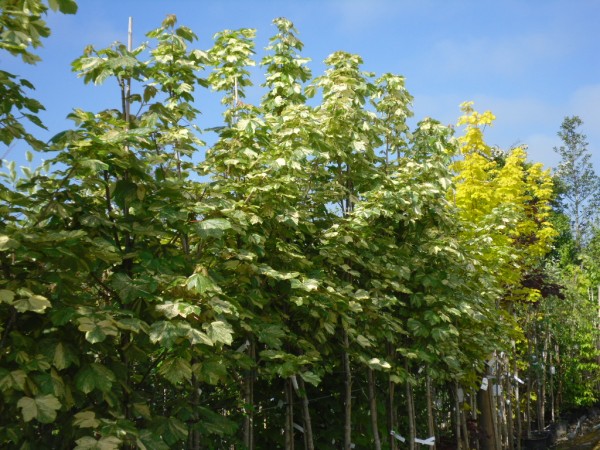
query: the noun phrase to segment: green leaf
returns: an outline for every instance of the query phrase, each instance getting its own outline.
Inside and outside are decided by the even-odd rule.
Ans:
[[[151,425],[153,432],[161,436],[165,443],[170,444],[171,448],[179,448],[182,446],[177,446],[175,442],[185,442],[188,435],[188,426],[183,422],[174,417],[164,417],[158,416]]]
[[[122,442],[120,439],[114,436],[102,437],[98,440],[88,436],[75,440],[77,445],[73,450],[118,450]]]
[[[108,335],[117,336],[118,331],[112,320],[107,319],[96,322],[92,318],[86,317],[81,317],[77,319],[79,324],[78,329],[85,332],[85,337],[87,341],[93,344],[103,342]]]
[[[221,218],[215,218],[213,219],[207,219],[203,221],[198,223],[196,227],[198,235],[204,238],[211,237],[218,238],[223,235],[225,230],[232,228],[231,223],[227,219]]]
[[[16,310],[22,313],[29,311],[39,313],[43,313],[45,309],[51,306],[51,304],[48,299],[40,295],[31,294],[27,297],[16,300],[13,304]]]
[[[75,386],[82,392],[86,394],[91,393],[95,388],[105,393],[110,391],[114,382],[117,380],[113,372],[103,365],[99,363],[93,363],[82,368],[75,376]]]
[[[117,291],[120,298],[125,302],[132,300],[140,294],[139,290],[134,281],[128,275],[121,273],[115,273],[111,278],[110,285]]]
[[[227,377],[227,366],[224,364],[222,359],[214,358],[214,359],[203,361],[201,364],[197,363],[192,367],[193,372],[197,377],[200,380],[209,384],[214,385],[226,381]]]
[[[381,370],[383,369],[388,370],[392,367],[391,366],[388,362],[380,360],[379,358],[373,358],[368,361],[369,368],[370,367],[373,369]]]
[[[189,361],[179,357],[176,357],[165,360],[160,366],[158,372],[169,381],[173,384],[178,384],[185,380],[190,382],[192,373],[191,367]]]
[[[319,283],[317,280],[313,279],[307,279],[303,280],[293,279],[291,281],[291,288],[294,289],[299,289],[310,292],[311,291],[318,289]]]
[[[5,303],[12,304],[13,301],[16,294],[12,291],[4,289],[0,289],[0,303]]]
[[[145,429],[140,431],[139,436],[136,440],[136,444],[140,450],[169,450],[170,448],[162,439],[160,436],[149,430]]]
[[[0,251],[6,251],[17,248],[19,247],[19,243],[5,235],[0,235]]]
[[[182,330],[178,323],[175,323],[167,321],[158,321],[153,323],[149,330],[149,338],[153,343],[160,342],[162,346],[171,348],[177,339],[182,336]]]
[[[215,434],[220,436],[227,435],[232,435],[237,431],[238,425],[235,421],[230,420],[222,415],[217,413],[206,407],[198,406],[196,410],[202,420],[199,423],[200,430],[204,433],[209,434]]]
[[[55,347],[52,359],[53,364],[58,370],[62,370],[67,368],[73,364],[78,364],[78,359],[77,355],[73,350],[70,345],[58,342]]]
[[[101,424],[100,420],[96,419],[94,411],[82,411],[74,415],[73,425],[80,428],[96,428]]]
[[[200,344],[204,344],[209,346],[213,346],[213,341],[209,338],[207,334],[198,330],[194,328],[190,328],[186,336],[190,341],[192,345]]]
[[[213,343],[222,343],[226,345],[231,345],[233,338],[233,331],[230,324],[220,320],[210,323],[207,327],[207,333],[209,337]]]
[[[371,347],[372,345],[371,341],[367,338],[364,336],[359,334],[356,338],[357,343],[362,347],[364,348]]]
[[[10,372],[6,371],[0,372],[0,391],[7,391],[10,389],[24,390],[27,378],[27,374],[22,370],[15,370]]]
[[[115,202],[119,207],[124,208],[133,201],[137,199],[137,194],[138,188],[137,184],[129,180],[119,180],[114,184],[114,188],[112,191],[112,195]]]
[[[93,171],[97,171],[108,170],[109,166],[109,165],[99,160],[93,159],[84,159],[77,162],[79,166],[90,169]]]
[[[76,14],[77,10],[78,10],[78,6],[75,0],[50,0],[48,1],[50,8],[54,11],[60,10],[59,11],[64,14]]]
[[[56,411],[61,408],[61,403],[54,395],[50,395],[36,396],[35,398],[27,397],[22,397],[17,403],[17,407],[21,409],[24,421],[28,422],[34,419],[42,423],[52,423],[56,418]]]
[[[273,348],[281,348],[281,339],[285,337],[286,333],[284,329],[279,325],[275,324],[268,324],[270,325],[265,325],[260,328],[257,336],[260,341]]]
[[[305,372],[301,372],[300,375],[304,381],[311,384],[316,387],[320,384],[321,380],[321,378],[316,374],[311,371],[307,371]]]
[[[207,276],[200,273],[195,273],[188,278],[187,283],[187,288],[197,293],[202,294],[210,290],[215,291],[219,291],[218,287],[211,278]]]

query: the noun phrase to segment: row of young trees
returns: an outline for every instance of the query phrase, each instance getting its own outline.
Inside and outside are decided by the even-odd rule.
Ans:
[[[123,100],[112,109],[95,112],[73,109],[73,128],[56,135],[49,143],[40,142],[23,126],[23,117],[38,125],[40,104],[27,97],[28,81],[2,71],[3,108],[0,117],[0,139],[6,144],[23,138],[33,149],[56,152],[45,168],[17,170],[7,162],[0,192],[0,441],[4,448],[148,449],[273,448],[401,448],[450,442],[457,448],[513,448],[513,437],[544,425],[566,407],[589,404],[596,401],[598,324],[592,288],[597,278],[583,252],[596,241],[574,234],[559,207],[551,208],[557,192],[549,171],[529,162],[524,148],[501,151],[486,144],[483,131],[495,118],[462,104],[461,135],[429,118],[411,126],[411,98],[400,75],[365,73],[360,56],[338,51],[326,59],[326,73],[313,79],[291,21],[275,19],[277,31],[260,63],[265,73],[265,94],[258,106],[242,102],[254,61],[253,29],[218,32],[209,51],[194,49],[195,34],[169,15],[141,47],[118,43],[104,49],[87,48],[72,66],[86,84],[116,80]],[[1,1],[2,48],[33,63],[31,49],[49,32],[41,19],[47,8],[41,1]],[[200,139],[202,123],[195,97],[202,88],[221,94],[224,112],[215,143],[207,147]],[[55,0],[48,5],[67,14],[77,11],[72,0]]]

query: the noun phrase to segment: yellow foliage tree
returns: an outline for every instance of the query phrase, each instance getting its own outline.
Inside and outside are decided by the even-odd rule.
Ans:
[[[454,163],[455,181],[454,201],[461,221],[464,241],[474,252],[478,253],[484,270],[494,276],[505,300],[535,300],[540,297],[539,291],[522,287],[523,275],[536,266],[550,249],[556,232],[548,220],[553,187],[550,172],[539,163],[531,164],[527,162],[527,153],[524,147],[517,147],[505,152],[491,147],[484,141],[484,129],[493,124],[495,117],[489,110],[481,114],[474,110],[472,101],[461,104],[462,115],[457,124],[465,127],[464,133],[458,140],[461,158]]]

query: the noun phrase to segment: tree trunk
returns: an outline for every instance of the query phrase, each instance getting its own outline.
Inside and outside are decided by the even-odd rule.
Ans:
[[[546,385],[547,381],[547,371],[549,366],[548,362],[549,358],[548,346],[549,342],[549,330],[546,328],[544,335],[542,358],[540,358],[540,363],[541,367],[539,369],[541,373],[541,380],[539,390],[539,397],[538,401],[540,402],[539,412],[538,425],[540,431],[544,430],[546,423],[546,401],[547,389]]]
[[[556,401],[555,412],[558,418],[560,414],[562,407],[562,397],[563,389],[562,376],[558,376],[558,383],[556,397]],[[561,355],[559,343],[555,343],[555,355],[556,367],[560,375],[561,363]]]
[[[373,370],[370,368],[367,369],[368,379],[368,384],[369,404],[371,419],[372,433],[373,431],[374,449],[377,450],[381,450],[381,442],[379,434],[378,423],[377,401],[376,397],[375,384]]]
[[[302,401],[303,422],[304,428],[304,432],[305,450],[314,450],[314,442],[312,428],[312,424],[310,414],[309,403],[306,391],[306,387],[304,381],[301,377],[297,379],[294,375],[292,378],[292,384],[297,394]]]
[[[343,362],[345,382],[344,385],[344,450],[351,450],[352,442],[352,377],[350,365],[349,348],[349,341],[347,331],[342,327],[343,351],[342,357]]]
[[[192,388],[192,393],[191,402],[193,410],[193,415],[194,423],[190,427],[188,442],[188,446],[189,450],[200,450],[200,433],[197,427],[196,421],[198,421],[199,417],[197,412],[197,408],[200,403],[200,399],[199,384],[196,377],[193,373],[191,378]],[[193,366],[197,362],[193,358],[191,362]]]
[[[427,407],[428,429],[428,436],[434,436],[435,438],[436,432],[434,420],[433,403],[433,390],[431,384],[431,378],[429,374],[427,374],[426,379],[426,395]],[[430,448],[433,450],[435,450],[435,445]]]
[[[293,396],[293,391],[292,384],[290,379],[286,379],[285,382],[286,410],[286,417],[284,430],[285,444],[285,450],[294,450],[294,430],[293,423],[294,425]]]
[[[470,408],[472,416],[472,420],[475,421],[473,425],[475,429],[475,440],[474,444],[476,449],[479,450],[480,448],[480,443],[479,434],[480,436],[478,421],[479,421],[478,400],[477,395],[477,391],[471,389],[469,396],[470,398]]]
[[[463,389],[462,391],[462,402],[459,397],[459,406],[461,410],[460,416],[461,422],[461,428],[463,439],[465,449],[469,450],[469,449],[473,448],[471,446],[469,432],[467,424],[467,420],[466,413],[464,409],[463,405],[465,401],[465,394]],[[457,382],[456,387],[461,390]],[[457,391],[457,398],[459,393],[458,389]]]
[[[522,414],[521,410],[520,389],[520,383],[517,382],[515,386],[515,413],[517,420],[517,428],[516,432],[517,438],[516,440],[517,444],[517,450],[521,450],[521,439],[523,430],[522,425]],[[517,379],[519,374],[518,371],[518,365],[515,359],[514,366],[514,374]]]
[[[395,383],[391,379],[391,375],[388,378],[388,392],[386,404],[387,413],[388,431],[389,446],[390,450],[397,450],[397,443],[395,438],[392,433],[397,431],[396,425],[395,402]],[[394,361],[395,357],[392,344],[388,342],[387,345],[387,354],[390,362]]]
[[[531,398],[532,382],[531,384],[532,376],[532,367],[531,362],[528,367],[527,388],[526,411],[526,429],[528,437],[531,433]],[[527,355],[529,361],[531,361],[532,350],[531,340],[528,340],[528,351]]]
[[[243,431],[244,429],[244,445],[247,450],[254,450],[254,429],[253,425],[254,415],[254,385],[255,371],[254,368],[248,370],[245,376],[244,385],[244,405],[245,413]],[[251,336],[248,340],[249,344],[247,349],[248,355],[252,361],[255,361],[255,344],[254,340]]]
[[[455,403],[454,407],[455,413],[455,434],[456,446],[457,450],[462,450],[463,446],[462,438],[461,434],[461,404],[459,396],[459,387],[458,382],[454,382],[454,395]]]
[[[412,387],[409,374],[410,374],[409,370],[408,361],[405,360],[405,369],[407,373],[407,380],[405,385],[406,393],[407,413],[409,421],[409,439],[408,446],[409,450],[415,450],[416,426],[414,405],[413,398]]]
[[[494,431],[493,414],[494,416],[493,403],[491,400],[491,389],[489,386],[487,390],[479,389],[477,393],[477,402],[480,413],[478,417],[478,424],[480,439],[480,449],[483,450],[501,450],[496,448],[496,441]]]
[[[508,450],[514,450],[514,427],[512,401],[513,392],[512,391],[512,382],[509,374],[504,380],[505,405],[506,415],[506,429]],[[506,373],[510,373],[510,361],[507,357],[506,364]]]

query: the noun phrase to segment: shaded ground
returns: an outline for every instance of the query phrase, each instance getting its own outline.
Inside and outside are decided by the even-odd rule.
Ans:
[[[593,408],[571,423],[565,431],[564,435],[558,434],[555,450],[600,450],[600,410]]]

